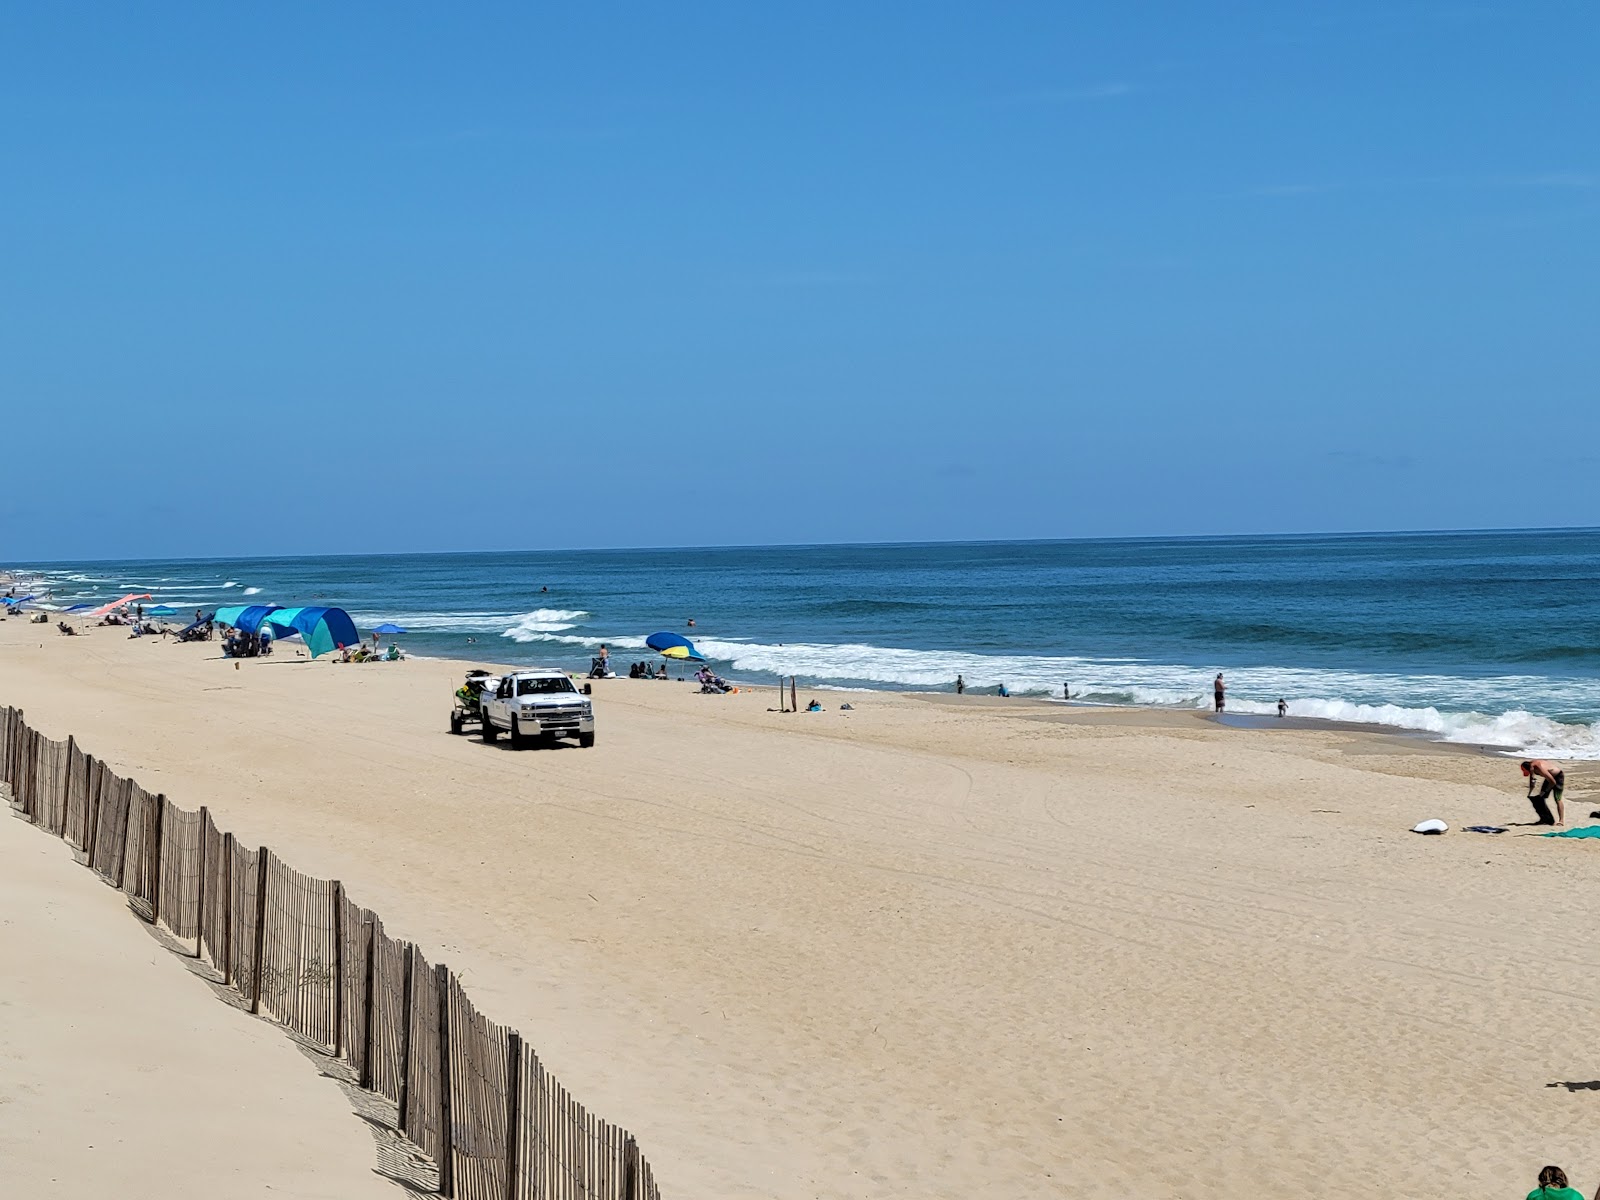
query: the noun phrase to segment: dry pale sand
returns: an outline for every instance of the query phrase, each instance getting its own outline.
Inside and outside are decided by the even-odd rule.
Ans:
[[[154,1200],[225,1197],[390,1200],[403,1193],[373,1172],[373,1141],[340,1092],[275,1028],[222,1003],[140,924],[121,896],[74,862],[67,846],[0,810],[0,1102],[0,1195],[31,1200],[79,1200],[90,1197]]]
[[[1075,713],[1041,706],[824,693],[825,714],[771,714],[775,691],[705,698],[684,684],[613,681],[597,687],[598,747],[518,752],[445,733],[449,695],[464,663],[347,666],[281,659],[233,665],[212,646],[181,647],[98,629],[77,640],[11,621],[0,623],[0,698],[188,807],[203,803],[248,841],[268,842],[297,868],[343,879],[353,897],[457,970],[487,1013],[517,1026],[585,1103],[637,1132],[666,1194],[678,1197],[1005,1197],[1109,1194],[1218,1198],[1270,1193],[1367,1197],[1403,1187],[1485,1196],[1523,1194],[1541,1163],[1562,1163],[1586,1194],[1600,1181],[1600,1153],[1586,1124],[1600,1108],[1600,1048],[1587,1021],[1599,961],[1586,911],[1600,844],[1509,834],[1424,838],[1405,831],[1422,817],[1504,824],[1530,815],[1512,762],[1350,732],[1223,729],[1190,714]],[[247,1038],[228,1014],[215,1038]]]

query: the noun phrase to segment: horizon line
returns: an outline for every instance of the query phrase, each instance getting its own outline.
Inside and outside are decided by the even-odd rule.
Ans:
[[[17,560],[0,570],[12,570],[16,567],[138,562],[212,562],[227,563],[297,559],[374,559],[416,556],[455,557],[537,554],[568,554],[642,552],[736,551],[741,550],[913,548],[946,546],[1043,545],[1144,542],[1323,539],[1360,539],[1390,537],[1463,536],[1490,534],[1543,534],[1600,532],[1600,526],[1535,526],[1531,527],[1481,527],[1446,529],[1413,529],[1186,534],[1107,535],[1051,538],[973,538],[827,542],[719,543],[696,545],[625,545],[467,550],[418,549],[351,553],[328,551],[300,554],[279,553],[230,556],[137,556],[59,559]]]

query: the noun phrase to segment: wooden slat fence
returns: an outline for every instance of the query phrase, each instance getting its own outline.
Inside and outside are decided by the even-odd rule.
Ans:
[[[660,1200],[652,1169],[628,1131],[598,1118],[567,1092],[517,1033],[480,1014],[448,967],[430,964],[417,947],[387,935],[380,917],[348,900],[341,883],[305,876],[278,860],[267,847],[247,848],[215,825],[208,808],[187,811],[114,772],[75,745],[44,738],[26,724],[21,710],[0,707],[0,781],[10,786],[12,804],[37,825],[74,845],[97,875],[125,892],[137,911],[193,945],[254,1012],[270,1017],[334,1056],[348,1059],[362,1086],[398,1104],[401,1130],[439,1166],[439,1192],[467,1200]]]

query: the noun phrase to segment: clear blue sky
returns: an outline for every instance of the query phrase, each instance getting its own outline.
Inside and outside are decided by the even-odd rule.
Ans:
[[[0,559],[1600,524],[1600,70],[1600,9],[1590,2],[1412,3],[1379,3],[613,5],[8,5],[0,28]]]

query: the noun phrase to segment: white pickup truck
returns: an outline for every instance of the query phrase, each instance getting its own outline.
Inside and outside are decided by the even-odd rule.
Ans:
[[[481,735],[484,742],[494,742],[501,731],[507,732],[514,747],[521,748],[530,739],[537,738],[548,744],[563,736],[575,736],[582,747],[592,747],[596,741],[591,700],[580,691],[565,672],[552,668],[538,668],[505,674],[491,692],[485,692],[481,701],[482,716]]]

